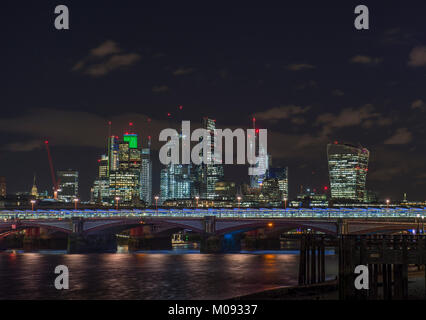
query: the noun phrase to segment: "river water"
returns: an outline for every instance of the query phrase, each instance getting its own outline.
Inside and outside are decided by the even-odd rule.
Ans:
[[[13,250],[0,253],[0,299],[224,299],[256,292],[275,287],[297,285],[298,261],[297,252],[285,251],[270,251],[244,252],[233,254],[200,254],[198,250],[178,249],[167,251],[157,251],[129,253],[122,247],[116,254],[68,254],[58,251],[47,251],[32,253],[27,253]],[[69,270],[69,290],[57,290],[54,286],[54,270],[57,265],[66,265]],[[337,257],[330,252],[326,256],[326,274],[328,278],[333,278],[337,271]]]

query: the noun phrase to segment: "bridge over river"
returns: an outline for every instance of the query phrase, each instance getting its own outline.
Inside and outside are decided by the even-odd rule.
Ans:
[[[40,229],[53,233],[61,233],[69,236],[69,252],[76,252],[85,251],[94,243],[106,243],[123,231],[130,230],[133,237],[145,241],[170,242],[170,235],[185,229],[201,235],[201,252],[215,252],[234,251],[238,249],[238,241],[240,234],[260,229],[267,230],[267,234],[276,236],[287,231],[296,229],[303,232],[316,232],[331,235],[394,233],[404,232],[417,233],[423,233],[423,220],[426,213],[426,208],[336,208],[314,209],[262,209],[247,208],[243,209],[189,209],[101,210],[0,210],[0,239],[26,229],[29,236],[37,238]]]

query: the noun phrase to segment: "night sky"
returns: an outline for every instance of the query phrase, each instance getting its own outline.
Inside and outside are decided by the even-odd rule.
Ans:
[[[158,131],[186,118],[198,126],[203,116],[215,118],[219,128],[248,128],[254,115],[259,127],[268,129],[268,150],[275,166],[289,166],[290,197],[295,196],[300,187],[321,188],[328,183],[326,144],[335,140],[365,146],[371,153],[367,186],[378,193],[381,198],[401,199],[405,191],[409,200],[424,200],[426,183],[425,119],[426,111],[426,5],[420,2],[392,1],[294,1],[273,6],[264,4],[200,1],[195,5],[183,1],[145,5],[140,1],[92,1],[1,1],[0,8],[1,59],[0,174],[7,177],[9,193],[30,190],[34,172],[37,176],[39,191],[51,189],[49,166],[43,141],[49,138],[55,169],[73,168],[80,172],[80,196],[87,201],[90,187],[97,174],[97,160],[105,149],[108,121],[112,121],[114,134],[121,135],[126,129],[126,124],[131,120],[141,137],[153,136],[155,150],[159,148]],[[369,5],[370,13],[370,30],[357,31],[354,27],[354,7],[359,4]],[[57,31],[54,27],[54,7],[61,4],[67,5],[70,12],[70,30]],[[246,167],[227,168],[224,175],[239,182],[248,181]],[[159,189],[159,160],[154,156],[154,193]]]

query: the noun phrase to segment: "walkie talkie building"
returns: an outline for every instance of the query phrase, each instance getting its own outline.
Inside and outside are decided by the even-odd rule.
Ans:
[[[328,144],[327,149],[328,163],[331,192],[331,198],[335,200],[345,200],[363,202],[366,188],[366,178],[368,170],[369,151],[365,148],[352,146],[345,144],[339,144],[336,142],[333,144]]]

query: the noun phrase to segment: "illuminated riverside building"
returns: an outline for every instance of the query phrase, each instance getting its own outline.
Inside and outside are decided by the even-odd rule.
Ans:
[[[331,196],[332,200],[362,202],[364,201],[365,193],[366,178],[368,170],[369,151],[365,148],[357,147],[344,144],[339,144],[336,142],[333,144],[327,144],[327,151],[330,183],[331,191]]]
[[[282,199],[282,201],[289,198],[288,189],[288,167],[269,167],[267,175],[269,180],[270,179],[277,179],[278,181],[279,190],[281,191]]]
[[[191,179],[191,165],[174,164],[170,164],[161,170],[160,185],[160,204],[167,200],[178,199],[189,199],[194,196],[193,191],[193,182]]]
[[[151,143],[150,139],[149,139],[147,148],[142,148],[141,153],[141,162],[140,185],[140,198],[148,205],[152,205],[152,170],[151,151],[150,149]]]
[[[104,204],[109,202],[110,198],[110,190],[109,179],[96,179],[94,183],[94,185],[92,189],[92,201],[99,204]]]
[[[113,201],[116,197],[120,197],[120,203],[130,203],[137,204],[139,199],[139,175],[135,172],[131,170],[118,170],[110,173],[109,182],[109,187],[110,197]]]
[[[215,191],[216,199],[219,200],[226,200],[235,201],[236,197],[237,190],[235,182],[225,182],[221,181],[215,183]]]
[[[77,198],[78,194],[78,179],[79,175],[78,171],[72,170],[67,170],[63,171],[57,171],[57,178],[59,182],[58,199],[65,202],[71,202],[75,198]]]

